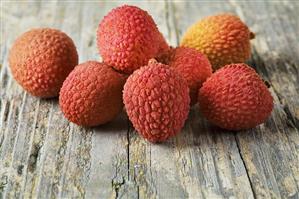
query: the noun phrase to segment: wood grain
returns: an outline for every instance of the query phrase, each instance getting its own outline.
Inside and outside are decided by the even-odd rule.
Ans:
[[[92,1],[64,2],[58,1],[44,2],[13,2],[1,1],[0,106],[0,198],[299,198],[299,56],[298,37],[299,33],[298,2],[294,1],[186,1],[130,1],[126,3],[136,5],[146,10],[152,15],[160,29],[171,45],[176,46],[188,26],[205,16],[221,12],[231,12],[237,14],[257,35],[253,41],[252,56],[248,63],[271,85],[270,90],[275,100],[275,108],[270,118],[266,123],[248,131],[236,132],[225,131],[211,125],[199,114],[198,107],[193,107],[181,133],[163,144],[151,144],[140,137],[133,128],[124,112],[112,122],[96,128],[82,128],[68,122],[63,116],[55,99],[45,100],[30,96],[12,79],[7,60],[9,50],[16,37],[32,27],[52,27],[61,29],[73,38],[78,50],[80,62],[100,59],[96,46],[95,34],[99,21],[113,8],[124,3],[104,1]]]

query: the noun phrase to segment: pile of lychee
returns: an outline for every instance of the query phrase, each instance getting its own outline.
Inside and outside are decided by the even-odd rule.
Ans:
[[[103,62],[93,61],[88,61],[78,65],[78,55],[72,39],[59,30],[47,28],[33,29],[21,35],[15,42],[10,50],[9,61],[12,74],[18,83],[27,91],[35,96],[46,98],[59,96],[59,102],[62,112],[69,121],[82,126],[97,126],[113,120],[123,109],[123,104],[130,120],[135,128],[143,137],[152,142],[160,142],[179,133],[186,120],[191,106],[197,104],[203,116],[211,123],[224,129],[233,130],[240,130],[252,128],[264,122],[269,116],[273,108],[273,99],[265,83],[253,69],[244,63],[250,56],[250,40],[255,36],[239,18],[230,14],[223,14],[206,17],[188,28],[181,41],[180,46],[174,48],[169,46],[151,16],[145,11],[137,7],[125,5],[111,10],[100,22],[97,32],[97,45]]]

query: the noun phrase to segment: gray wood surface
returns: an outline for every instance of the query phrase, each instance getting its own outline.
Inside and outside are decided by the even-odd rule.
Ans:
[[[197,107],[192,108],[184,128],[180,134],[163,144],[152,144],[139,137],[123,112],[117,119],[105,125],[96,128],[86,129],[70,123],[64,118],[58,106],[57,99],[43,100],[29,95],[13,80],[7,63],[8,52],[13,42],[20,34],[33,27],[52,27],[61,29],[73,38],[78,50],[80,63],[89,60],[99,60],[95,40],[96,29],[99,22],[109,10],[123,3],[105,1],[59,1],[41,2],[1,1],[0,106],[0,198],[220,198],[299,198],[299,37],[299,1],[231,1],[129,1],[128,4],[133,4],[147,10],[153,17],[170,44],[177,45],[182,34],[187,27],[204,16],[222,12],[231,12],[240,16],[256,34],[252,50],[253,55],[249,62],[263,78],[271,84],[270,90],[275,100],[275,108],[270,118],[266,123],[248,131],[238,132],[225,131],[212,126],[201,117]]]

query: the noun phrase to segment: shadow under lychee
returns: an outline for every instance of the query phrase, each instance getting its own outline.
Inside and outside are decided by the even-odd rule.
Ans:
[[[125,112],[126,111],[122,111],[115,119],[102,125],[101,125],[94,127],[93,128],[94,132],[99,133],[105,132],[106,133],[127,133],[127,131],[129,127],[129,123],[128,118]]]

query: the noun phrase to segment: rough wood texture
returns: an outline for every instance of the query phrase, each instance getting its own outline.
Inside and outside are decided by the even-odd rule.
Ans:
[[[66,121],[58,108],[57,99],[43,100],[31,96],[23,91],[12,78],[7,61],[8,51],[16,37],[25,31],[33,27],[47,26],[62,29],[73,38],[78,49],[80,62],[99,59],[95,42],[95,32],[99,21],[110,9],[121,4],[116,2],[55,2],[9,2],[1,1],[0,106],[0,198],[157,198],[299,198],[299,55],[298,37],[299,33],[298,1],[240,1],[232,0],[215,2],[201,1],[181,2],[161,1],[156,2],[146,1],[129,2],[149,11],[168,40],[173,45],[177,45],[182,34],[187,27],[204,16],[226,11],[238,14],[257,35],[253,42],[252,57],[249,62],[263,78],[271,83],[271,92],[275,99],[275,108],[270,119],[264,124],[254,129],[242,132],[234,132],[224,131],[210,125],[201,116],[197,107],[192,108],[184,128],[180,134],[164,144],[150,144],[138,136],[123,112],[115,121],[99,127],[90,129],[81,128]]]

